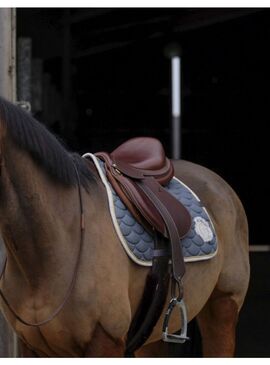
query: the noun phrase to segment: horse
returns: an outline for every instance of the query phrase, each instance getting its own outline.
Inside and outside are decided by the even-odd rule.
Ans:
[[[20,108],[1,98],[0,103],[0,229],[6,251],[6,260],[1,279],[1,310],[22,343],[22,352],[30,356],[45,357],[124,357],[127,334],[133,317],[140,303],[149,269],[132,262],[121,246],[110,217],[105,189],[98,176],[95,168],[90,166],[79,154],[69,152],[62,142],[42,124]],[[218,239],[218,252],[211,260],[186,263],[186,271],[183,282],[188,321],[196,318],[200,329],[204,356],[222,357],[235,355],[235,331],[239,312],[243,304],[249,281],[248,226],[244,209],[237,195],[227,183],[215,173],[206,168],[184,160],[173,161],[176,176],[198,195],[211,216]],[[136,351],[135,356],[161,356],[162,323],[166,306],[146,343]],[[177,331],[182,326],[177,312],[172,314],[171,331]]]

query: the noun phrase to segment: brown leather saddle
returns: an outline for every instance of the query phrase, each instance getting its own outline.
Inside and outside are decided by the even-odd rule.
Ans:
[[[181,311],[181,317],[185,316],[185,308],[181,307],[183,295],[182,278],[185,272],[185,268],[180,241],[188,232],[191,227],[191,218],[187,209],[163,188],[173,178],[174,170],[172,163],[166,156],[162,145],[157,139],[146,137],[139,137],[126,141],[111,153],[103,152],[96,153],[97,157],[103,160],[108,180],[127,207],[140,222],[155,235],[155,246],[152,270],[148,278],[142,302],[130,328],[127,344],[130,353],[134,351],[144,342],[149,335],[163,308],[166,298],[168,288],[169,274],[172,278],[173,293],[167,316],[164,321],[164,340],[175,342],[182,342],[186,335],[185,331],[179,336],[167,334],[170,314],[175,306],[179,306]],[[170,257],[172,262],[171,274],[168,270]],[[177,286],[178,296],[174,293]]]

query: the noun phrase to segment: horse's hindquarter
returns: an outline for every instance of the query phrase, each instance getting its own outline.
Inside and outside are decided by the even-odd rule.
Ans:
[[[243,302],[247,289],[249,278],[248,235],[247,220],[242,206],[237,196],[228,184],[216,174],[205,168],[186,161],[174,161],[175,175],[178,178],[195,192],[200,199],[210,215],[216,231],[218,240],[218,251],[215,257],[209,260],[189,263],[186,264],[186,272],[183,279],[184,285],[184,297],[187,308],[188,316],[188,321],[196,316],[204,306],[214,289],[216,288],[225,293],[230,293],[231,297],[236,303],[239,311]],[[160,339],[162,322],[164,318],[165,309],[148,342],[152,342]],[[175,309],[174,317],[170,323],[176,325],[170,330],[175,331],[180,328],[179,313]]]
[[[246,292],[249,279],[249,257],[248,234],[248,225],[246,215],[243,207],[238,197],[231,187],[218,175],[204,167],[185,161],[179,161],[174,163],[176,176],[192,189],[198,196],[210,215],[217,234],[218,244],[218,252],[216,258],[206,261],[206,272],[208,271],[207,267],[210,267],[212,262],[219,261],[220,269],[218,284],[223,286],[223,290],[234,293],[234,299],[240,307]]]

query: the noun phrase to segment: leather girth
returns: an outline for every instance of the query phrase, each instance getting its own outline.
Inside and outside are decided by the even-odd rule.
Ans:
[[[129,357],[133,356],[134,352],[143,345],[151,334],[161,314],[165,304],[167,296],[170,278],[169,265],[170,252],[168,248],[168,240],[157,233],[158,236],[155,237],[155,244],[152,268],[147,277],[144,290],[143,296],[137,311],[134,316],[127,336],[125,356]]]

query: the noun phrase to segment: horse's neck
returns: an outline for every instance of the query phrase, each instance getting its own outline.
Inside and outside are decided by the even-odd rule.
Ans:
[[[59,271],[61,276],[60,257],[66,256],[66,266],[69,260],[68,253],[74,254],[71,242],[76,237],[70,237],[73,227],[78,237],[77,221],[72,204],[78,204],[72,199],[76,191],[56,183],[49,178],[44,171],[37,166],[27,154],[14,148],[7,151],[5,158],[4,168],[1,179],[1,200],[0,204],[1,216],[1,231],[7,250],[9,270],[21,275],[34,286],[38,286],[41,280],[49,280],[52,272]],[[65,235],[69,230],[69,238]]]

